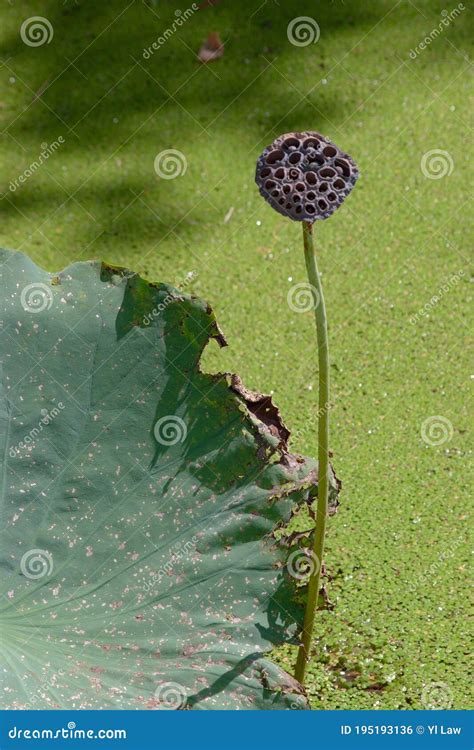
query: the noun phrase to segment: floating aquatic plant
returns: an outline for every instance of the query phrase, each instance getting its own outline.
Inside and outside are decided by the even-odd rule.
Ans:
[[[328,511],[329,471],[329,401],[330,397],[328,336],[326,311],[320,274],[318,268],[313,236],[313,225],[316,220],[329,218],[352,190],[359,175],[357,167],[351,157],[322,135],[308,131],[283,134],[263,151],[257,162],[256,181],[261,194],[274,209],[293,220],[303,222],[303,237],[305,261],[315,313],[319,370],[318,451],[318,500],[312,552],[316,564],[311,566],[305,615],[295,673],[295,677],[303,683],[310,654],[312,635],[319,591],[326,522]]]

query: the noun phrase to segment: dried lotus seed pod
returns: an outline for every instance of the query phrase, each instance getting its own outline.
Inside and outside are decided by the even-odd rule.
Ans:
[[[313,222],[318,219],[326,219],[340,206],[353,187],[359,175],[356,164],[349,155],[339,150],[336,145],[320,134],[308,131],[285,134],[277,138],[271,145],[266,148],[258,159],[255,179],[261,194],[274,209],[293,220],[300,221]]]

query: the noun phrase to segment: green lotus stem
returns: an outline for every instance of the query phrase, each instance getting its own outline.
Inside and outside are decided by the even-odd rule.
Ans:
[[[315,531],[312,552],[311,572],[308,589],[308,595],[300,646],[298,654],[295,672],[296,679],[303,684],[307,665],[310,655],[315,614],[318,601],[328,504],[329,474],[329,353],[326,312],[320,275],[318,270],[313,238],[313,223],[303,222],[303,231],[305,262],[314,303],[317,338],[319,373],[318,447],[318,494]]]

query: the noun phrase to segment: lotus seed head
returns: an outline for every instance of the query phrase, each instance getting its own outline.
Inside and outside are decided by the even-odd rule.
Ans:
[[[358,168],[352,158],[341,150],[327,138],[316,132],[307,131],[283,134],[263,151],[257,162],[256,175],[255,180],[261,194],[274,209],[293,220],[312,222],[316,220],[329,218],[349,194],[354,186],[359,174]]]

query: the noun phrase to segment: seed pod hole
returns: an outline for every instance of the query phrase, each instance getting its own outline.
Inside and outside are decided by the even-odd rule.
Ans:
[[[330,145],[327,145],[323,150],[323,155],[328,158],[331,158],[337,155],[337,149]]]
[[[319,176],[325,178],[330,178],[335,177],[337,173],[336,172],[332,167],[323,167],[319,172]]]
[[[341,190],[345,188],[345,183],[342,179],[338,178],[333,183],[333,187],[338,190]]]
[[[324,165],[325,161],[323,156],[316,154],[315,155],[310,157],[309,159],[309,163],[312,164],[317,164],[315,165],[320,166]]]
[[[300,142],[296,137],[290,136],[284,140],[283,145],[287,148],[297,148],[300,146]]]
[[[291,164],[295,165],[299,163],[301,159],[301,154],[297,152],[293,152],[289,157],[288,160]]]
[[[317,177],[315,173],[311,171],[310,171],[305,174],[305,176],[306,182],[310,185],[316,185],[317,183]]]
[[[278,179],[283,179],[285,176],[285,169],[281,167],[279,167],[279,168],[275,170],[274,177]]]
[[[342,169],[342,172],[344,176],[349,177],[351,174],[351,169],[349,164],[346,160],[338,158],[337,160],[336,158],[334,164]]]
[[[278,161],[282,160],[284,155],[282,150],[275,150],[271,152],[267,156],[266,160],[267,164],[274,164]]]

